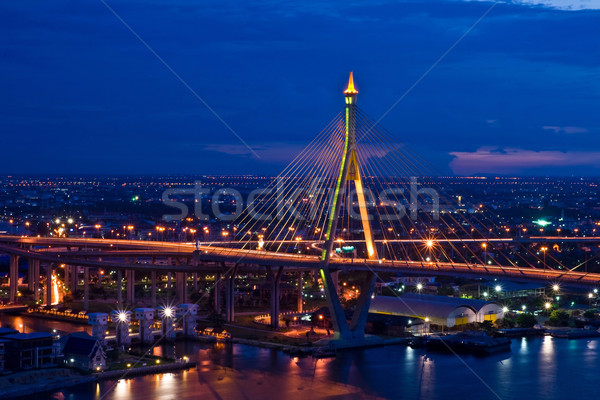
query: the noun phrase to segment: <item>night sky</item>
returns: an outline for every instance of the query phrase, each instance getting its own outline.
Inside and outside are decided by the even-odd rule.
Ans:
[[[185,174],[277,174],[344,106],[343,94],[350,69],[354,71],[359,108],[378,120],[494,3],[483,1],[327,1],[279,1],[105,0],[108,5],[259,155],[259,159],[112,13],[101,1],[3,0],[0,4],[0,135],[2,142],[0,173]],[[533,175],[600,175],[600,0],[500,2],[380,123],[444,174]]]

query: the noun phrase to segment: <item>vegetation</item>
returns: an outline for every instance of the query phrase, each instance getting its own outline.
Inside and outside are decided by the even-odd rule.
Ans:
[[[498,329],[507,329],[514,328],[516,324],[516,320],[512,317],[507,315],[502,319],[500,319],[496,321],[496,325]]]
[[[558,310],[553,310],[547,322],[550,326],[558,327],[567,326],[569,325],[570,317],[568,313],[563,309],[556,309]]]
[[[516,322],[519,327],[526,328],[530,328],[537,324],[538,322],[535,316],[531,313],[520,313],[522,314],[518,314],[516,318]]]

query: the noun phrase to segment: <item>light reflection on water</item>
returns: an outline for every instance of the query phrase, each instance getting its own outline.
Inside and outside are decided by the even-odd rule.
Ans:
[[[429,399],[468,398],[507,400],[529,398],[562,399],[574,397],[597,398],[595,387],[588,382],[596,382],[596,372],[600,367],[600,339],[582,340],[543,338],[513,339],[511,352],[482,357],[460,354],[460,361],[455,355],[434,353],[402,346],[379,347],[366,350],[340,351],[336,358],[315,360],[311,357],[291,357],[276,350],[239,345],[211,345],[194,342],[178,342],[174,344],[164,344],[153,350],[154,354],[186,356],[198,362],[198,369],[182,372],[137,377],[126,380],[86,384],[64,390],[68,399],[79,400],[99,399],[99,389],[104,400],[167,398],[172,399],[197,398],[244,398],[245,391],[262,396],[269,390],[275,390],[277,397],[307,400],[317,399],[326,395],[325,390],[342,393],[353,390],[386,398]],[[33,399],[47,399],[49,395],[40,395]]]

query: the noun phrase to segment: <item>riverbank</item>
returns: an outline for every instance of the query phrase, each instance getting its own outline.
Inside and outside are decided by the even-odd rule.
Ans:
[[[0,398],[5,399],[13,399],[26,398],[36,393],[58,390],[85,383],[92,382],[115,379],[124,379],[136,376],[185,370],[196,367],[196,362],[180,362],[176,363],[130,368],[90,374],[67,368],[51,368],[39,370],[25,371],[0,377]]]

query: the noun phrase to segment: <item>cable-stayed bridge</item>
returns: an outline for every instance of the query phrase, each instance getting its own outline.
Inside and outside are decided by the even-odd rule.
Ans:
[[[547,243],[599,243],[600,238],[527,236],[501,237],[490,232],[509,230],[494,213],[479,206],[475,212],[467,212],[461,197],[434,185],[426,178],[436,173],[435,169],[404,145],[356,106],[358,92],[351,73],[348,88],[344,92],[345,106],[300,154],[263,190],[253,196],[247,207],[236,210],[236,218],[220,240],[208,243],[183,243],[67,238],[0,237],[0,252],[10,254],[10,300],[16,301],[19,259],[29,259],[29,287],[39,297],[40,264],[45,264],[46,282],[50,282],[54,267],[64,265],[84,268],[84,300],[88,299],[89,268],[100,268],[118,271],[118,299],[122,297],[122,274],[125,270],[127,303],[134,304],[135,271],[150,272],[152,297],[156,300],[156,273],[176,273],[177,298],[183,302],[187,297],[187,276],[191,273],[197,291],[197,274],[212,273],[226,280],[226,317],[232,321],[236,274],[245,271],[267,271],[272,287],[271,321],[276,328],[279,322],[279,283],[283,273],[299,273],[299,287],[302,288],[302,271],[316,271],[324,286],[337,340],[353,343],[363,341],[365,321],[378,272],[389,272],[499,278],[592,287],[600,286],[600,274],[582,271],[580,266],[567,266],[548,255]],[[339,270],[364,273],[363,283],[352,320],[347,323],[337,292],[337,274]],[[76,287],[77,272],[71,271],[68,282]],[[50,290],[46,290],[47,304],[51,304]],[[530,244],[540,244],[537,250]]]

